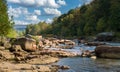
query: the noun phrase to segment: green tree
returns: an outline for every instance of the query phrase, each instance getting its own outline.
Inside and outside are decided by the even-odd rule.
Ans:
[[[110,14],[108,22],[109,29],[107,30],[111,31],[118,32],[120,31],[120,1],[118,0],[111,0]]]
[[[96,26],[97,32],[104,32],[106,29],[106,19],[104,18],[100,18],[98,22],[97,23],[97,28]]]
[[[7,11],[8,9],[7,8],[7,4],[6,0],[0,0],[0,36],[7,36],[7,34],[9,34],[11,30],[12,28],[13,30],[13,24],[14,24],[9,18]]]

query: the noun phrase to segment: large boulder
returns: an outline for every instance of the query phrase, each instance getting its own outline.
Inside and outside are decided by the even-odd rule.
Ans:
[[[37,47],[36,49],[36,41],[34,39],[26,38],[19,38],[14,41],[14,45],[20,45],[21,46],[23,50],[28,51],[36,51]]]
[[[120,46],[107,46],[103,45],[105,46],[102,45],[101,46],[97,46],[95,50],[96,56],[102,58],[107,58],[120,59]]]
[[[110,32],[101,32],[103,33],[99,33],[97,36],[96,40],[101,41],[112,41],[114,37],[114,33]]]

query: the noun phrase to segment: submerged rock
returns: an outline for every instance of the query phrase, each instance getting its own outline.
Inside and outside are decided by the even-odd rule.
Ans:
[[[59,68],[64,70],[65,69],[71,69],[69,68],[71,67],[67,66],[64,65]]]
[[[107,46],[103,45],[105,46],[97,46],[95,50],[96,56],[102,58],[109,58],[116,59],[120,59],[120,46]]]

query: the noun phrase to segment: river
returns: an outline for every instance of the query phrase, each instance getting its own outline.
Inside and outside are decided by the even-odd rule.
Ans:
[[[120,60],[118,59],[99,59],[101,58],[93,59],[89,58],[77,57],[72,57],[68,58],[64,58],[60,59],[61,60],[56,63],[53,64],[58,65],[65,65],[70,66],[70,69],[68,70],[59,70],[59,72],[120,72]],[[82,45],[80,46],[75,47],[73,50],[67,50],[70,51],[76,52],[75,51],[79,53],[82,53],[77,51],[81,51],[78,49],[82,48],[90,50],[96,49],[94,48],[96,47],[92,46],[91,47]],[[120,46],[120,43],[107,43],[107,44],[116,46]]]

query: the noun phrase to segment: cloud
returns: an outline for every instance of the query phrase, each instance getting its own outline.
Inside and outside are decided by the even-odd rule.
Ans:
[[[37,15],[41,15],[41,11],[39,10],[34,10],[34,14]]]
[[[82,4],[88,4],[92,2],[94,0],[78,0],[80,1],[80,5],[79,3],[78,7],[82,6]]]
[[[25,17],[25,20],[30,22],[28,23],[30,24],[32,24],[30,23],[35,24],[41,21],[37,16],[38,15],[29,15]]]
[[[18,25],[26,25],[31,23],[21,20],[15,20],[15,24]]]
[[[57,3],[61,5],[66,5],[66,2],[63,0],[58,0]]]
[[[61,16],[59,15],[61,15],[61,11],[57,10],[59,9],[51,8],[44,8],[45,13],[49,15]]]
[[[8,11],[9,15],[14,17],[17,18],[22,14],[24,15],[28,15],[29,13],[27,8],[20,7],[16,8],[13,8],[11,5],[8,9]]]
[[[54,1],[56,0],[7,0],[8,2],[21,5],[22,6],[29,6],[42,7],[40,6],[45,7],[57,8],[61,7]]]
[[[46,23],[52,23],[53,21],[53,20],[48,18],[46,21]]]
[[[20,3],[20,0],[7,0],[8,2],[15,3]]]
[[[39,18],[35,15],[28,15],[30,16],[26,16],[26,20],[35,21],[39,20],[37,19]]]
[[[85,4],[88,4],[94,0],[85,0]]]

